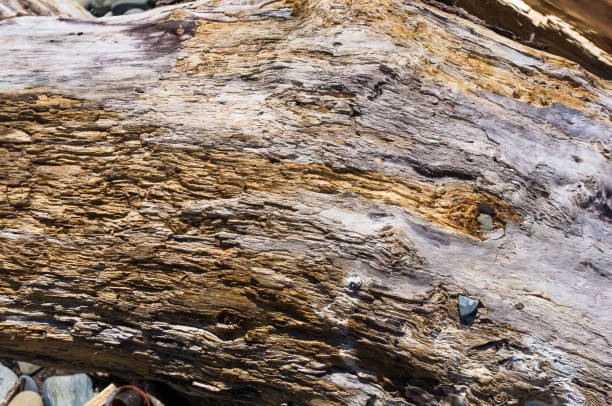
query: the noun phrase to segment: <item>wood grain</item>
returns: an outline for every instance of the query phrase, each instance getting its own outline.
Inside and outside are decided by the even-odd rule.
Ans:
[[[20,17],[0,22],[0,340],[0,354],[39,363],[161,380],[202,399],[202,404],[297,405],[519,405],[529,400],[595,406],[611,403],[610,305],[611,233],[611,85],[562,58],[524,46],[457,17],[415,1],[305,0],[282,1],[210,0],[157,8],[141,14],[108,18]],[[459,322],[457,295],[476,297],[482,304],[473,323]],[[480,203],[492,206],[496,231],[486,232],[477,221]],[[349,287],[348,277],[359,276],[361,288]]]

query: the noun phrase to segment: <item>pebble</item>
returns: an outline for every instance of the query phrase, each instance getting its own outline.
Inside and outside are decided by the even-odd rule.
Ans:
[[[482,214],[486,214],[492,216],[496,215],[495,214],[495,210],[489,205],[485,203],[481,203],[478,205],[479,213]]]
[[[108,12],[111,8],[113,4],[113,0],[91,0],[88,8],[92,9],[94,15],[98,16],[102,16]]]
[[[458,298],[459,308],[459,314],[461,319],[464,319],[473,314],[477,311],[477,309],[479,302],[478,300],[468,297],[460,295]]]
[[[114,1],[112,5],[111,12],[112,10],[113,15],[120,15],[127,14],[127,12],[133,9],[141,9],[144,11],[147,7],[147,0],[121,0],[117,1]]]
[[[362,283],[361,278],[357,275],[350,275],[346,280],[347,283],[350,289],[356,291],[360,289],[362,285]]]
[[[16,383],[18,379],[17,375],[10,369],[0,363],[0,404],[7,402],[12,388],[13,388]]]
[[[23,376],[19,377],[20,385],[21,386],[23,391],[30,391],[34,392],[38,394],[39,390],[38,386],[34,380],[30,376],[26,375],[21,375]]]
[[[43,402],[42,399],[38,393],[30,391],[25,391],[18,394],[12,400],[7,406],[43,406]]]
[[[37,365],[22,361],[17,361],[20,370],[22,375],[31,375],[33,374],[42,368],[42,367]]]
[[[56,376],[46,379],[43,385],[43,398],[45,406],[82,406],[93,397],[93,387],[91,379],[85,374],[77,374],[68,376]]]
[[[138,8],[132,8],[125,12],[124,15],[128,15],[140,13],[145,11],[144,9]]]
[[[486,214],[481,214],[477,217],[477,221],[481,224],[482,228],[488,231],[492,231],[494,229],[492,217],[490,215]]]

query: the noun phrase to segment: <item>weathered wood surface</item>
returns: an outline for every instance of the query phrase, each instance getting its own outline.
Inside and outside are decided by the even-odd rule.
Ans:
[[[0,19],[9,18],[20,16],[32,15],[39,16],[57,16],[62,15],[71,17],[84,18],[91,17],[90,13],[85,9],[81,5],[77,0],[0,0]]]
[[[191,2],[134,15],[94,20],[25,16],[0,22],[0,356],[164,380],[213,404],[392,405],[517,405],[532,399],[593,406],[610,404],[612,380],[610,270],[612,266],[610,155],[612,86],[563,59],[522,46],[480,27],[415,1],[220,1]],[[483,306],[472,324],[459,323],[457,301],[459,293],[479,299]],[[495,231],[483,232],[476,221],[480,202],[495,208]],[[346,280],[356,274],[362,287],[352,291]]]

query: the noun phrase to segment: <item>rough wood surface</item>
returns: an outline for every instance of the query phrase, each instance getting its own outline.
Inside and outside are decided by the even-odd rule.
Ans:
[[[92,16],[86,9],[85,10],[77,0],[0,0],[0,19],[9,18],[20,16],[32,15],[37,16],[56,16],[61,15],[79,18],[87,18]]]
[[[526,47],[483,28],[415,1],[317,0],[255,1],[217,0],[180,4],[129,16],[82,20],[57,17],[19,17],[0,23],[0,355],[81,369],[101,370],[162,380],[202,398],[202,404],[299,405],[518,405],[529,400],[593,406],[612,403],[610,271],[612,267],[611,85],[559,57]],[[459,293],[481,301],[476,320],[461,324],[456,303]],[[494,230],[486,233],[476,221],[482,203],[494,208]]]

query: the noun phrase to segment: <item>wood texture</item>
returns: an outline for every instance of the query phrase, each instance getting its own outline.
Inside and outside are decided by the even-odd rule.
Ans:
[[[562,58],[528,48],[467,21],[415,1],[315,0],[273,1],[217,0],[179,4],[134,15],[97,19],[20,16],[0,23],[0,354],[24,360],[161,380],[202,398],[202,404],[309,405],[519,405],[529,400],[593,406],[611,404],[611,302],[611,85]],[[459,293],[481,301],[476,320],[461,324],[456,303]],[[494,209],[494,231],[484,231],[476,220],[482,203]]]
[[[39,16],[56,16],[61,15],[78,18],[87,18],[92,16],[86,9],[85,10],[77,0],[0,0],[0,20],[13,17],[30,15]]]

